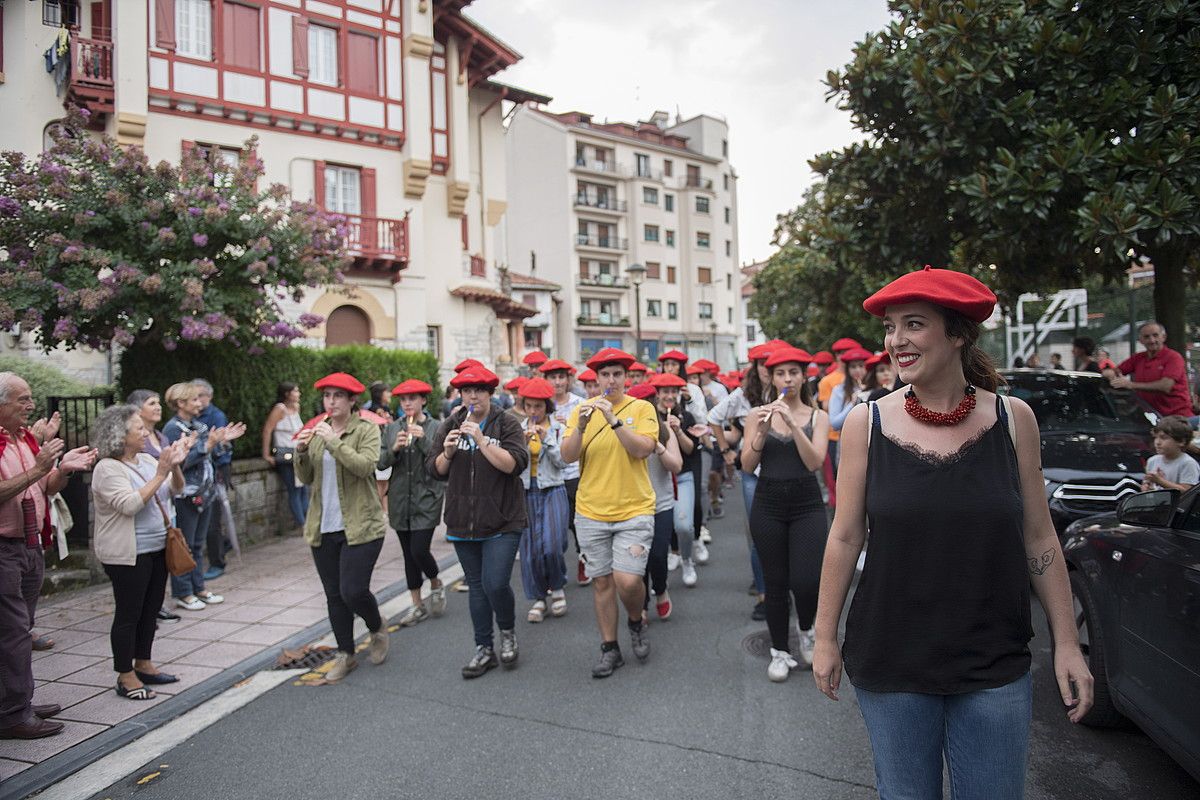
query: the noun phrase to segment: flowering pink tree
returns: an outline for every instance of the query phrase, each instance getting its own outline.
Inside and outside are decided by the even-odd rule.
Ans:
[[[121,147],[107,137],[99,138],[85,131],[86,111],[75,111],[53,135],[53,147],[33,159],[20,152],[0,152],[0,329],[35,331],[40,347],[88,345],[101,350],[115,344],[158,343],[171,350],[181,341],[227,341],[244,348],[291,341],[323,319],[307,314],[292,322],[285,318],[280,304],[289,297],[299,302],[305,288],[340,283],[346,260],[344,219],[288,198],[287,187],[256,188],[262,169],[249,141],[236,168],[194,150],[185,154],[180,167],[164,162],[152,166],[140,148]]]

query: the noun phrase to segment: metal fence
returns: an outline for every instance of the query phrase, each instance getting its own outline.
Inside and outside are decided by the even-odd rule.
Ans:
[[[105,395],[77,397],[52,396],[46,399],[48,414],[59,413],[62,420],[58,435],[65,441],[68,450],[88,444],[92,423],[103,409],[113,404],[114,396],[110,393]],[[74,522],[73,526],[67,533],[68,545],[73,549],[85,549],[89,546],[90,508],[89,475],[81,473],[71,475],[66,486],[61,493],[69,508]]]

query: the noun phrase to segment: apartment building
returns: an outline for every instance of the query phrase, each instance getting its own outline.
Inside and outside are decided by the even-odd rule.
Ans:
[[[516,109],[507,131],[508,170],[523,179],[510,183],[507,226],[510,264],[522,272],[535,263],[539,274],[564,286],[554,349],[579,362],[605,346],[621,347],[650,362],[667,349],[679,348],[696,357],[707,356],[728,367],[736,363],[741,321],[741,278],[738,272],[736,174],[729,159],[728,125],[706,114],[671,124],[666,112],[656,112],[648,122],[604,124],[581,112],[551,113],[529,104]]]
[[[469,356],[500,364],[520,356],[524,321],[540,313],[502,289],[503,227],[508,186],[502,113],[509,103],[550,100],[492,79],[522,56],[462,13],[468,0],[37,0],[0,3],[0,107],[6,110],[0,149],[41,150],[46,128],[62,116],[64,102],[87,106],[97,127],[126,145],[142,147],[152,161],[178,161],[187,148],[215,150],[235,162],[250,135],[258,136],[255,154],[264,164],[264,182],[287,184],[293,195],[349,217],[353,262],[345,286],[313,291],[289,311],[317,313],[327,320],[306,342],[313,346],[362,342],[388,348],[428,349],[449,365]]]

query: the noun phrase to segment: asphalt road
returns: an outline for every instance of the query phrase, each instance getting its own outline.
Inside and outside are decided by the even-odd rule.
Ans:
[[[700,586],[685,590],[671,573],[675,613],[669,622],[650,625],[651,657],[644,666],[631,657],[623,630],[627,665],[606,681],[589,677],[598,649],[589,589],[571,586],[568,616],[535,625],[526,624],[517,571],[519,665],[511,671],[497,669],[475,681],[462,681],[458,671],[473,649],[465,594],[451,593],[447,615],[393,635],[391,657],[380,667],[362,664],[342,685],[323,687],[281,685],[120,782],[97,793],[95,798],[320,798],[496,797],[821,798],[854,800],[876,797],[869,745],[851,690],[836,704],[818,694],[807,671],[780,685],[766,680],[766,659],[750,653],[743,642],[765,628],[749,619],[748,571],[739,493],[726,491],[731,511],[715,524],[712,563],[700,569]],[[1200,786],[1138,730],[1096,731],[1071,725],[1059,711],[1044,624],[1036,613],[1034,741],[1026,795],[1033,800],[1126,800],[1130,797],[1196,798]],[[137,782],[152,771],[161,773],[143,785]]]

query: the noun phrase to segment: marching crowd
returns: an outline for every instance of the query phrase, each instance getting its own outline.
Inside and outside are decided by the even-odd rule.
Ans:
[[[1064,561],[1045,503],[1037,422],[1025,403],[996,393],[1003,380],[976,342],[996,298],[983,284],[959,272],[927,269],[900,277],[863,303],[883,324],[886,351],[876,354],[845,338],[816,354],[777,339],[750,349],[745,370],[727,372],[675,349],[661,354],[655,371],[614,347],[595,352],[583,369],[536,352],[525,359],[526,374],[505,384],[485,364],[469,359],[457,365],[439,407],[429,407],[434,387],[417,379],[367,385],[339,372],[316,381],[322,412],[305,423],[297,384],[282,383],[262,430],[262,457],[276,468],[323,585],[338,652],[326,680],[338,682],[356,667],[354,616],[368,627],[367,659],[382,664],[389,648],[388,625],[369,586],[388,528],[400,539],[412,605],[397,622],[407,627],[444,614],[448,593],[430,549],[434,531],[442,523],[465,574],[474,642],[462,676],[471,679],[519,661],[513,570],[518,562],[528,624],[567,614],[567,580],[591,586],[600,651],[590,674],[605,679],[625,664],[625,652],[644,663],[651,655],[648,621],[673,615],[672,570],[691,588],[709,557],[707,519],[722,516],[721,495],[736,477],[747,507],[747,566],[756,600],[751,616],[766,622],[772,643],[767,678],[783,682],[804,663],[822,692],[836,701],[843,671],[850,675],[872,745],[882,797],[930,796],[948,758],[959,797],[1020,797],[1029,744],[1031,591],[1041,599],[1055,644],[1055,671],[1066,713],[1077,722],[1091,704],[1091,677],[1078,645]],[[247,431],[212,406],[212,387],[200,380],[136,393],[95,420],[92,446],[65,451],[50,419],[29,425],[34,400],[23,379],[0,373],[0,649],[0,736],[26,738],[58,733],[54,707],[31,706],[30,649],[43,549],[51,533],[49,499],[74,471],[91,469],[95,520],[94,550],[112,582],[116,606],[111,635],[117,694],[135,700],[153,696],[153,686],[177,679],[158,670],[151,657],[156,624],[222,602],[205,584],[220,575],[232,516],[219,523],[231,443]],[[856,568],[862,570],[840,643],[838,625]],[[162,608],[169,575],[173,608]],[[1183,434],[1164,424],[1166,439]]]

